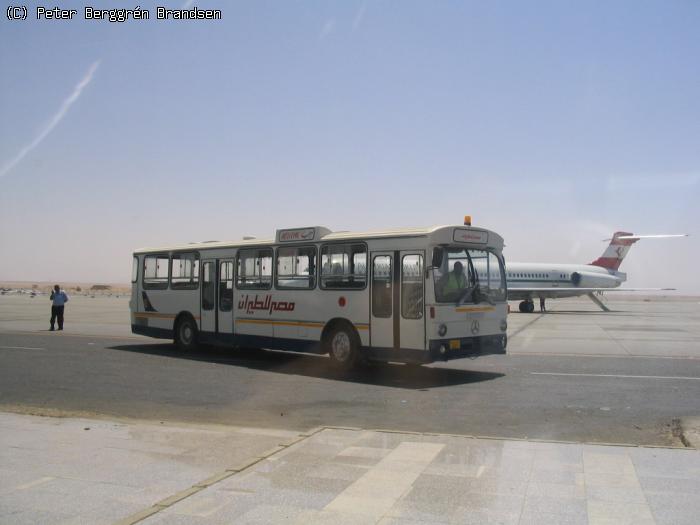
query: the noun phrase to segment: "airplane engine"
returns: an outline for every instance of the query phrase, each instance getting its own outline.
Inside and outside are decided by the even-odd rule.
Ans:
[[[571,275],[571,281],[574,286],[585,288],[610,287],[615,287],[620,284],[620,280],[612,275],[601,274],[589,272],[573,272]]]

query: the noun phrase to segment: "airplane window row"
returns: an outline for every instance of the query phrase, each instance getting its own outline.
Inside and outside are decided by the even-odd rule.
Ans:
[[[549,279],[548,274],[536,273],[514,273],[508,272],[507,275],[509,279],[526,278]],[[559,274],[559,279],[568,279],[568,274]]]

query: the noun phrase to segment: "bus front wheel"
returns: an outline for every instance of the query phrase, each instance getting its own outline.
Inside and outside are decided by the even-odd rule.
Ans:
[[[190,316],[184,315],[178,322],[175,329],[175,343],[179,350],[183,351],[194,349],[197,345],[197,340],[198,336],[196,324]]]
[[[507,348],[508,339],[507,334],[503,334],[499,336],[495,336],[494,341],[497,350],[501,351],[505,353],[505,352]]]
[[[344,370],[348,370],[354,367],[360,359],[360,346],[357,335],[351,328],[341,325],[331,328],[326,337],[326,348],[332,362],[336,367]]]

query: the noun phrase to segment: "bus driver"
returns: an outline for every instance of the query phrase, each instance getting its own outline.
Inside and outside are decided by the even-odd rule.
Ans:
[[[464,271],[463,264],[458,260],[454,265],[452,271],[443,277],[442,293],[443,297],[448,298],[454,297],[456,300],[460,296],[462,291],[466,289],[467,285],[467,280]]]

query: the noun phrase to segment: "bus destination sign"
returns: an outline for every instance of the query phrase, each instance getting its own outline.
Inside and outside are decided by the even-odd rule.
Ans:
[[[278,242],[282,242],[309,241],[314,240],[315,236],[315,228],[298,228],[300,229],[278,230]]]
[[[487,244],[488,240],[488,232],[482,231],[463,228],[455,228],[453,236],[453,240],[457,242],[480,244]]]

